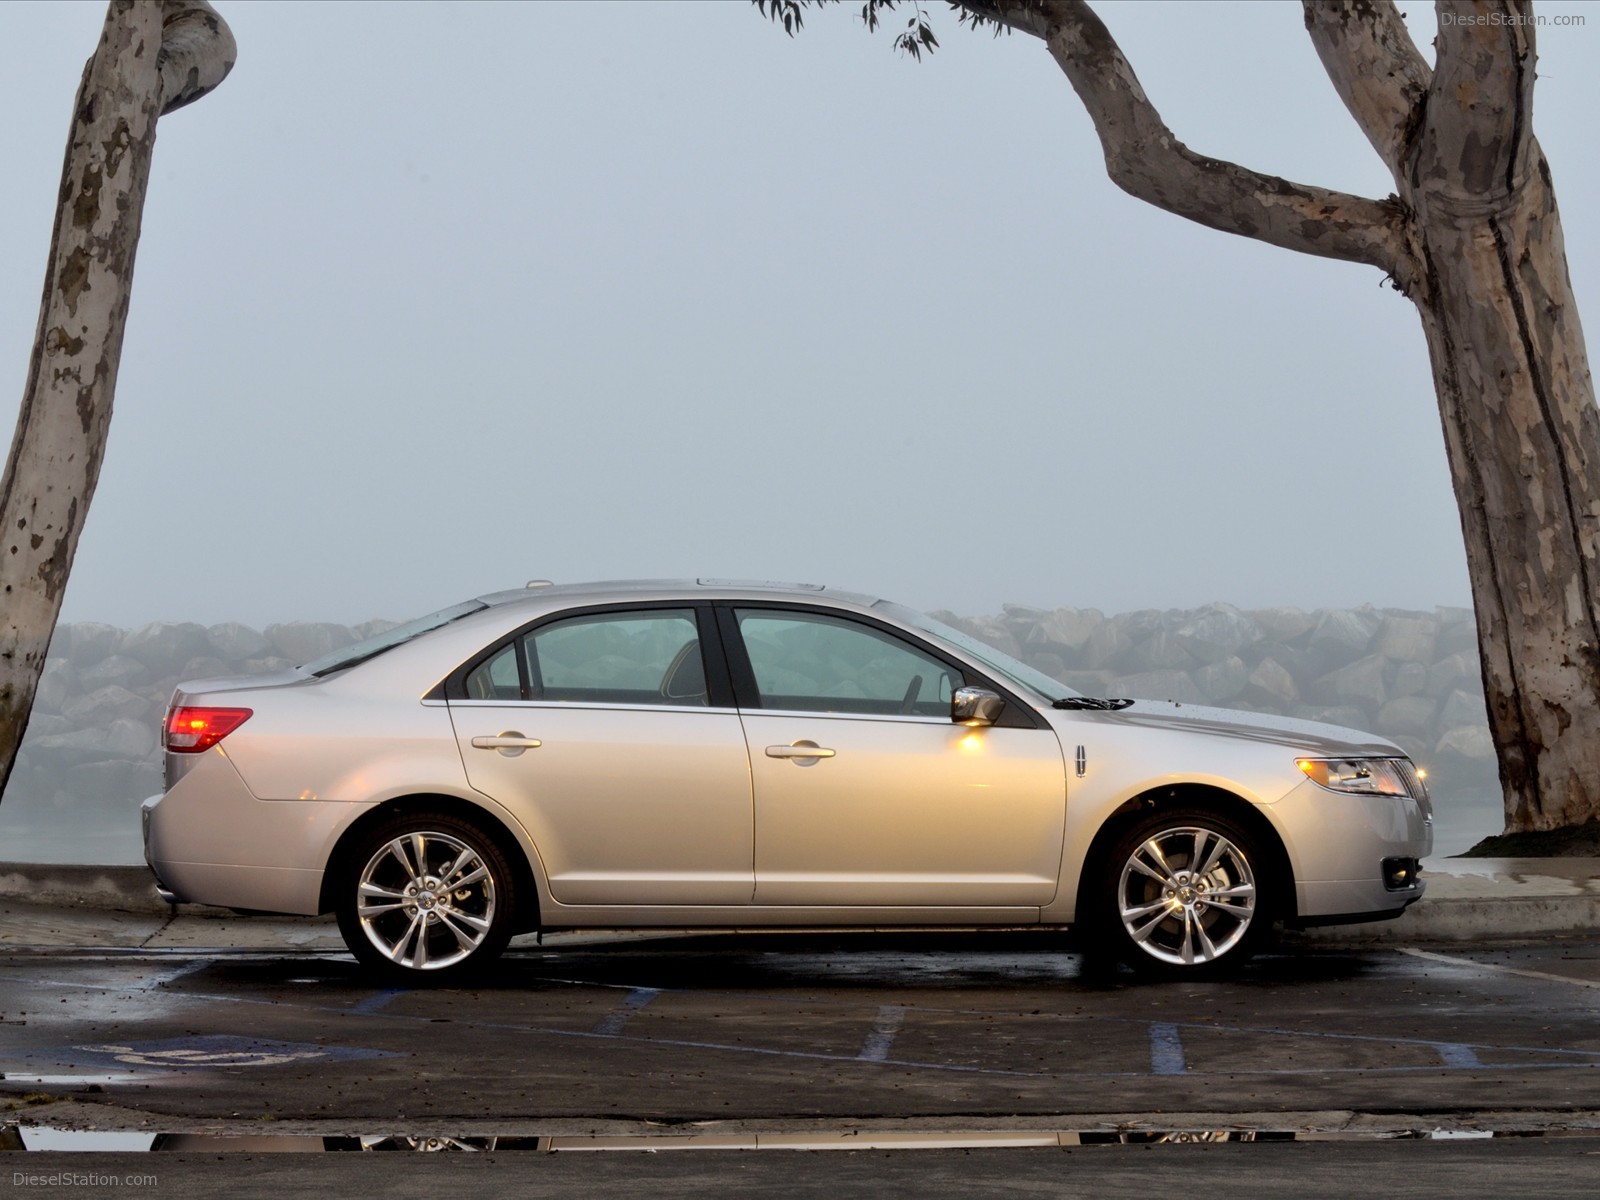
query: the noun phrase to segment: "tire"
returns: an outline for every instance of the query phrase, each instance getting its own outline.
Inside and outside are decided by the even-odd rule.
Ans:
[[[337,915],[342,937],[360,963],[389,980],[413,985],[456,982],[482,971],[502,953],[512,933],[516,904],[514,875],[495,837],[470,820],[436,812],[422,812],[391,818],[367,830],[338,865]]]
[[[1278,885],[1258,836],[1225,817],[1205,809],[1177,807],[1139,818],[1114,840],[1100,870],[1090,908],[1093,942],[1143,975],[1172,978],[1196,978],[1227,973],[1244,964],[1269,935],[1278,901]]]

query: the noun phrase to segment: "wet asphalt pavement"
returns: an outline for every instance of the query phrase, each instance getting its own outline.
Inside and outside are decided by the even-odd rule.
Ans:
[[[370,1137],[486,1137],[558,1138],[711,1136],[750,1146],[756,1135],[871,1136],[876,1132],[1047,1132],[1061,1147],[784,1154],[491,1154],[518,1184],[564,1195],[601,1181],[688,1196],[741,1180],[748,1194],[820,1194],[874,1169],[880,1183],[920,1162],[918,1189],[935,1196],[994,1185],[1058,1195],[1068,1153],[1082,1194],[1120,1194],[1115,1155],[1188,1155],[1184,1170],[1228,1176],[1247,1161],[1258,1184],[1316,1161],[1331,1195],[1369,1172],[1403,1169],[1408,1191],[1440,1194],[1503,1170],[1525,1194],[1592,1195],[1600,1172],[1600,940],[1570,939],[1496,948],[1304,949],[1261,957],[1231,982],[1146,983],[1035,938],[659,940],[555,951],[514,949],[495,976],[471,990],[382,988],[340,953],[22,949],[7,953],[0,975],[0,1096],[17,1140],[48,1145],[50,1128],[176,1133]],[[193,1159],[195,1187],[219,1171],[258,1182],[260,1168],[337,1179],[374,1155],[256,1156],[236,1141],[224,1167],[217,1155],[28,1154],[3,1163],[81,1171],[98,1159],[121,1171],[167,1171],[166,1195]],[[1258,1136],[1455,1132],[1544,1134],[1536,1141],[1134,1146],[1084,1146],[1128,1130]]]
[[[599,949],[512,952],[494,978],[471,990],[374,987],[343,954],[45,952],[10,956],[0,980],[0,1095],[46,1092],[154,1117],[337,1121],[355,1133],[403,1125],[560,1118],[668,1121],[1152,1113],[1264,1113],[1333,1110],[1458,1114],[1480,1110],[1590,1114],[1600,1107],[1600,942],[1579,939],[1517,949],[1306,951],[1261,957],[1233,982],[1149,984],[1024,938],[1000,948],[944,938],[877,943],[643,941]]]

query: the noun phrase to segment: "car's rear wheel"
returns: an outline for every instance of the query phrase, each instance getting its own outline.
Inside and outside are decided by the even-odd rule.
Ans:
[[[349,949],[363,964],[389,978],[413,983],[455,981],[481,969],[500,955],[511,935],[515,903],[513,873],[495,838],[474,823],[448,814],[426,812],[396,817],[374,826],[353,846],[341,865],[337,909],[340,930]]]
[[[1219,814],[1200,809],[1173,809],[1143,817],[1117,836],[1102,866],[1092,920],[1099,943],[1141,973],[1191,978],[1230,970],[1251,957],[1271,929],[1275,901],[1275,881],[1257,836]]]

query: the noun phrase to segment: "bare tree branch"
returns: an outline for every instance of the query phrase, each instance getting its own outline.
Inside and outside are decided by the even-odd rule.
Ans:
[[[162,40],[157,60],[161,78],[162,116],[195,101],[216,88],[230,72],[237,58],[236,43],[229,27],[206,0],[164,0],[162,19]]]
[[[1516,0],[1477,0],[1448,3],[1438,0],[1439,27],[1437,61],[1412,179],[1419,191],[1459,206],[1493,205],[1519,190],[1536,155],[1533,151],[1532,104],[1536,57],[1533,25],[1524,23],[1529,6]]]
[[[1237,164],[1196,154],[1173,135],[1145,94],[1130,64],[1099,17],[1081,0],[978,0],[965,6],[990,19],[1043,38],[1085,106],[1100,138],[1110,179],[1130,195],[1206,226],[1301,252],[1380,267],[1408,291],[1415,276],[1402,232],[1399,206],[1256,172]]]
[[[1302,0],[1307,30],[1334,88],[1370,142],[1398,181],[1404,173],[1406,156],[1418,130],[1433,72],[1417,48],[1392,0]]]

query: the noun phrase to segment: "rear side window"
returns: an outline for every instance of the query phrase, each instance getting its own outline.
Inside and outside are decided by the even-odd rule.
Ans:
[[[582,615],[540,626],[503,648],[468,674],[464,682],[468,698],[478,700],[526,700],[563,703],[632,704],[703,706],[709,703],[696,619],[692,609],[672,609]]]

